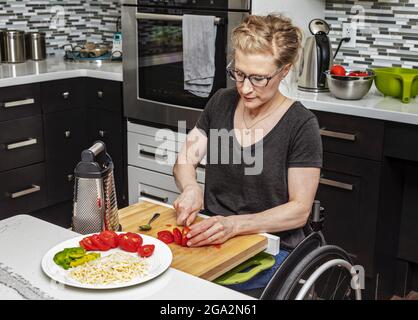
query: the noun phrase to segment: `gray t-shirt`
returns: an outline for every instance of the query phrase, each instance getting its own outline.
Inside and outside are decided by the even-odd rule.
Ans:
[[[261,140],[251,146],[241,147],[233,133],[235,110],[239,100],[239,94],[235,88],[228,88],[217,91],[207,104],[197,123],[196,127],[205,133],[208,138],[208,144],[204,200],[206,213],[210,215],[227,215],[257,213],[287,203],[289,199],[288,190],[288,167],[322,167],[322,146],[317,119],[314,114],[297,101],[288,109],[281,119],[269,133]],[[278,233],[282,248],[291,250],[305,237],[302,228]],[[223,133],[229,133],[226,139],[214,133],[223,129]]]

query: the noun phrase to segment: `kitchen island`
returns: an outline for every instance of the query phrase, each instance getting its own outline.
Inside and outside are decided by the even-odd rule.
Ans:
[[[229,299],[233,300],[254,299],[248,296],[174,269],[170,268],[157,278],[143,284],[126,288],[110,290],[84,290],[62,285],[50,279],[41,269],[41,260],[44,254],[52,247],[61,242],[80,235],[73,232],[27,215],[19,215],[0,221],[0,299],[36,299],[43,300],[47,299],[84,300],[108,300],[131,299],[143,300],[147,299],[170,300],[194,300],[198,299],[211,300]]]

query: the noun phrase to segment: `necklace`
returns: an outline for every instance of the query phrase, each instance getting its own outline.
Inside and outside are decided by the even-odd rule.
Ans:
[[[279,105],[266,115],[262,117],[262,118],[258,120],[250,126],[248,126],[245,120],[244,114],[245,110],[245,106],[242,113],[242,115],[243,121],[246,128],[244,131],[245,135],[249,135],[251,132],[251,128],[255,126],[256,124],[260,122],[266,118],[278,109],[284,103],[287,98],[284,95],[284,98],[280,103]]]

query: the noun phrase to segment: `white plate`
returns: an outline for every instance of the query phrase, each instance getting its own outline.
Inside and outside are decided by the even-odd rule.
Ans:
[[[43,271],[52,279],[63,284],[75,287],[89,289],[113,289],[131,286],[146,282],[160,275],[171,265],[172,259],[172,253],[169,247],[161,241],[153,237],[141,234],[143,240],[143,244],[155,244],[155,249],[153,255],[147,259],[148,265],[148,274],[145,276],[137,277],[128,282],[105,285],[82,284],[69,276],[69,271],[72,269],[66,270],[54,263],[53,258],[56,253],[70,247],[79,247],[79,241],[90,235],[84,235],[64,241],[50,249],[44,256],[41,263]],[[112,253],[119,252],[123,252],[134,256],[139,257],[137,253],[130,253],[117,248],[104,252],[100,252],[102,258]]]

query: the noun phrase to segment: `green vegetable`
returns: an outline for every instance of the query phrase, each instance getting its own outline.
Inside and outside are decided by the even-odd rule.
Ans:
[[[92,253],[86,254],[85,248],[79,247],[73,248],[67,248],[55,254],[53,259],[55,263],[63,268],[63,269],[68,270],[69,268],[78,266],[83,264],[89,261],[96,259],[100,257],[100,253]]]

